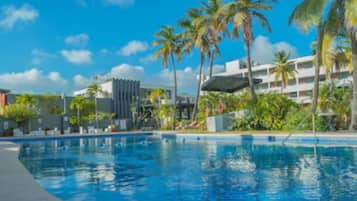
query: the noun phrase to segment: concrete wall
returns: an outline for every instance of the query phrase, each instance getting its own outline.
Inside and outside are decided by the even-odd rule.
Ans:
[[[118,119],[131,119],[132,117],[131,111],[130,109],[133,102],[135,98],[139,99],[140,89],[140,82],[138,81],[126,80],[117,79],[113,79],[113,111],[117,116]]]

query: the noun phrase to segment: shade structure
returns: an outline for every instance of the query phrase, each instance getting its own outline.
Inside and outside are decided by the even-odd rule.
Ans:
[[[216,92],[220,92],[233,93],[243,89],[249,86],[249,81],[247,77],[241,77],[237,75],[231,75],[227,76],[214,76],[202,84],[201,90],[203,91]],[[262,80],[260,79],[253,79],[254,83],[254,84],[258,84],[262,82]]]

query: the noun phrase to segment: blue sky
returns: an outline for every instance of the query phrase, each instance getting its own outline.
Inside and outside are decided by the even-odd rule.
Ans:
[[[138,79],[146,83],[156,85],[172,85],[172,73],[162,69],[161,62],[152,60],[151,56],[154,50],[151,46],[153,35],[163,25],[175,25],[178,19],[182,17],[187,9],[198,6],[200,1],[192,0],[79,0],[54,1],[34,0],[1,0],[0,8],[0,88],[7,88],[17,92],[26,92],[37,93],[46,92],[57,93],[64,92],[69,94],[75,89],[82,88],[91,82],[90,78],[97,74],[132,79]],[[269,33],[256,25],[254,29],[256,41],[253,47],[253,58],[261,63],[269,62],[274,51],[281,49],[289,50],[294,57],[307,55],[311,53],[310,45],[314,38],[314,32],[304,34],[294,26],[288,26],[287,19],[292,10],[299,2],[298,0],[280,0],[280,2],[274,5],[274,10],[265,14],[271,22],[273,32]],[[195,74],[199,61],[198,54],[195,52],[183,58],[182,62],[178,65],[179,87],[180,92],[194,93],[195,81]],[[242,41],[227,39],[220,46],[222,55],[214,61],[218,68],[222,68],[225,62],[245,56]]]

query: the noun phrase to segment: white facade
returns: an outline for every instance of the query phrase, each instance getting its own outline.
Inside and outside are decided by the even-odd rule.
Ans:
[[[112,80],[111,80],[101,83],[97,84],[100,85],[101,89],[104,93],[101,93],[97,94],[97,98],[107,98],[112,96],[113,92],[113,87]],[[80,96],[78,95],[86,96],[88,88],[85,88],[80,90],[74,91],[74,96]]]
[[[149,97],[152,90],[158,88],[163,89],[168,92],[168,96],[170,98],[164,101],[163,99],[163,104],[173,104],[173,94],[174,88],[172,87],[154,85],[142,84],[140,86],[140,90],[142,101],[149,101]],[[99,93],[96,98],[105,98],[112,97],[113,91],[113,84],[112,80],[109,80],[98,84],[101,88],[103,92],[104,93]],[[87,96],[87,92],[88,88],[87,88],[75,91],[74,92],[74,96],[82,95],[83,96]]]
[[[307,56],[289,60],[293,62],[293,64],[291,67],[296,71],[295,75],[295,79],[291,79],[287,87],[282,92],[292,99],[299,103],[310,103],[311,99],[315,72],[313,61],[313,56]],[[253,77],[255,78],[262,79],[262,83],[256,86],[257,93],[265,93],[272,92],[281,93],[281,77],[277,84],[275,80],[274,74],[271,73],[274,68],[274,64],[265,64],[261,65],[253,66]],[[243,77],[247,77],[248,69],[237,60],[233,61],[227,62],[225,68],[226,66],[226,71],[215,75],[237,75]],[[347,68],[338,70],[337,72],[334,68],[330,77],[337,82],[337,85],[348,84],[352,83],[352,78],[349,73]],[[323,83],[326,79],[326,72],[324,68],[321,68],[320,70],[321,80]]]

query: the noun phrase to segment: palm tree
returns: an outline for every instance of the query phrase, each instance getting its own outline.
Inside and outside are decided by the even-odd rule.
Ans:
[[[204,2],[203,1],[201,10],[202,8],[203,15],[200,17],[196,19],[194,23],[204,28],[201,30],[206,33],[208,37],[210,44],[210,49],[208,53],[209,61],[209,77],[212,77],[213,72],[214,56],[219,55],[220,55],[220,51],[218,45],[218,43],[222,41],[221,33],[227,34],[226,28],[226,24],[222,23],[221,24],[222,17],[223,18],[220,14],[220,12],[223,6],[222,1],[223,0],[208,0],[208,2]]]
[[[180,61],[181,59],[181,35],[176,33],[173,27],[167,26],[163,26],[160,31],[155,34],[156,39],[157,40],[153,42],[153,47],[158,47],[157,51],[155,53],[155,57],[162,57],[162,63],[164,68],[167,69],[168,67],[169,60],[171,59],[172,69],[173,67],[174,88],[174,92],[173,96],[174,100],[173,125],[172,126],[174,131],[176,128],[176,111],[177,89],[177,76],[175,58],[176,56],[176,60]]]
[[[210,50],[210,43],[206,29],[202,23],[196,23],[202,16],[202,10],[195,8],[189,10],[185,19],[181,20],[179,23],[184,30],[182,34],[183,42],[183,52],[191,52],[194,47],[198,49],[200,53],[200,61],[198,79],[197,84],[196,99],[193,111],[192,117],[192,121],[195,121],[197,119],[198,107],[200,96],[203,68],[204,62],[207,55]]]
[[[324,62],[322,55],[326,55],[328,51],[334,42],[341,34],[344,34],[351,38],[352,59],[353,69],[353,89],[352,114],[352,119],[351,128],[357,129],[357,34],[356,30],[357,20],[357,2],[354,0],[334,0],[330,1],[322,0],[305,0],[296,7],[290,18],[290,22],[295,21],[305,30],[309,30],[311,27],[318,26],[318,34],[317,38],[318,46],[316,53],[316,61],[318,69]],[[315,84],[313,105],[312,107],[314,113],[316,111],[318,88],[318,76],[315,76]],[[316,74],[318,71],[316,68]]]
[[[274,76],[275,74],[275,83],[277,83],[281,78],[282,84],[281,89],[281,93],[283,93],[283,89],[288,85],[289,81],[290,78],[294,79],[295,77],[295,69],[290,67],[295,63],[291,61],[289,61],[290,54],[284,51],[280,51],[275,54],[275,62],[276,64],[274,69],[273,70]]]
[[[315,72],[313,92],[312,108],[311,111],[313,115],[313,131],[315,131],[315,126],[316,112],[318,103],[319,87],[320,73],[320,69],[322,65],[322,49],[323,33],[323,29],[324,25],[322,17],[323,11],[323,7],[319,7],[322,3],[321,1],[311,0],[305,0],[295,8],[291,15],[289,19],[289,24],[295,23],[298,24],[303,31],[306,32],[314,27],[317,27],[317,38],[314,52],[315,56]]]
[[[96,125],[97,129],[99,127],[98,122],[98,105],[97,98],[98,94],[103,92],[103,91],[100,85],[96,83],[91,84],[89,87],[88,87],[86,92],[88,96],[93,97],[94,97],[95,103],[95,117]]]
[[[16,97],[16,103],[28,105],[30,106],[37,105],[39,101],[38,100],[35,96],[28,94],[22,94]]]
[[[71,101],[70,105],[70,109],[78,111],[77,112],[77,125],[80,126],[81,126],[81,123],[82,125],[80,110],[81,112],[84,108],[85,102],[85,98],[82,96],[77,96]]]
[[[252,94],[252,100],[256,102],[257,98],[255,91],[253,77],[252,69],[251,50],[251,46],[254,41],[253,28],[253,20],[259,21],[263,28],[267,28],[270,33],[271,29],[269,22],[262,12],[263,11],[269,11],[273,9],[267,2],[276,2],[273,0],[235,0],[234,2],[228,3],[222,7],[221,12],[222,17],[221,23],[225,24],[232,23],[233,27],[232,35],[236,38],[240,37],[240,32],[242,32],[243,38],[245,44],[245,48],[247,55],[247,59],[248,75],[250,90]]]
[[[150,102],[155,105],[159,105],[161,104],[161,100],[163,99],[167,99],[167,96],[165,90],[158,88],[157,89],[153,89],[150,93]]]

